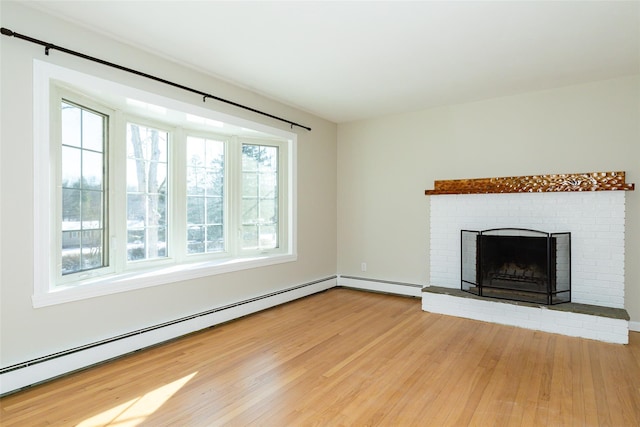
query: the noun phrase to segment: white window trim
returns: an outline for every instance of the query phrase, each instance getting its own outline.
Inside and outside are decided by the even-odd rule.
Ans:
[[[50,263],[49,267],[51,272],[55,272],[54,280],[59,285],[63,286],[68,283],[77,282],[78,275],[85,275],[87,279],[115,273],[115,265],[104,266],[93,270],[79,272],[74,275],[62,276],[59,270],[61,240],[61,236],[56,227],[50,227],[50,253],[56,256],[49,256]],[[106,115],[110,118],[107,131],[110,139],[114,130],[113,121],[114,111],[80,95],[76,95],[64,90],[59,90],[50,86],[51,100],[51,110],[59,112],[60,99],[72,98],[72,103],[80,102],[85,107]],[[55,188],[52,192],[50,210],[52,206],[60,207],[56,201],[60,199],[61,195],[61,152],[59,141],[55,140],[56,147],[47,147],[55,159],[54,163],[59,166],[49,166],[52,173],[49,178],[49,182],[55,182]],[[54,115],[50,115],[50,127],[52,134],[56,135],[60,133],[61,117],[54,113],[57,119],[51,120]],[[108,192],[112,191],[115,173],[111,173],[104,183]],[[55,216],[55,223],[61,223],[61,210],[57,208],[57,212],[50,212],[51,217]],[[113,213],[110,208],[106,218],[107,224],[114,224]],[[112,149],[106,152],[106,164],[112,164]],[[109,242],[107,246],[109,252],[114,250]],[[110,252],[106,256],[110,257]]]
[[[297,223],[296,183],[297,169],[297,138],[295,133],[267,126],[134,88],[34,59],[33,78],[34,207],[34,271],[34,285],[32,303],[35,308],[42,307],[154,286],[162,285],[214,275],[296,261],[297,257],[297,241],[296,237]],[[222,258],[160,266],[89,279],[70,285],[58,285],[54,287],[55,273],[51,271],[52,232],[55,228],[50,212],[51,206],[55,206],[55,191],[51,191],[51,130],[50,113],[54,107],[50,91],[52,79],[86,87],[99,87],[104,90],[158,105],[166,105],[171,108],[202,117],[260,131],[289,140],[287,152],[288,170],[286,175],[288,204],[285,225],[286,251],[267,254],[255,254],[234,258]]]

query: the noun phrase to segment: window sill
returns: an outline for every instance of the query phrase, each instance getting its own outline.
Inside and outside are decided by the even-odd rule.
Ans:
[[[167,284],[214,275],[278,264],[296,261],[298,256],[291,254],[283,254],[281,255],[258,256],[249,258],[240,258],[183,264],[125,273],[90,279],[72,285],[60,286],[45,293],[35,293],[32,298],[33,307],[38,308],[138,289]]]

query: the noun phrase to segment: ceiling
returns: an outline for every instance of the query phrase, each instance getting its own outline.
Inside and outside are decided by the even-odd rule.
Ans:
[[[540,1],[443,1],[439,2],[361,1],[284,2],[268,1],[53,1],[29,1],[24,4],[64,18],[114,38],[338,123],[604,79],[640,73],[640,2]],[[56,43],[54,33],[48,40]]]

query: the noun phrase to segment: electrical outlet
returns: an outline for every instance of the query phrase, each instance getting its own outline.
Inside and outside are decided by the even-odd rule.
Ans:
[[[367,270],[367,264],[366,262],[362,262],[361,265],[361,270],[362,272],[366,272]]]

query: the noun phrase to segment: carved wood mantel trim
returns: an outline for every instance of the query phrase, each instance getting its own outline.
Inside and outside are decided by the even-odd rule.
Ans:
[[[588,173],[540,175],[512,177],[500,177],[475,179],[435,180],[433,190],[425,190],[425,195],[464,194],[509,193],[540,192],[566,192],[589,191],[610,191],[614,190],[631,191],[635,189],[635,183],[625,183],[625,172],[590,172]]]

